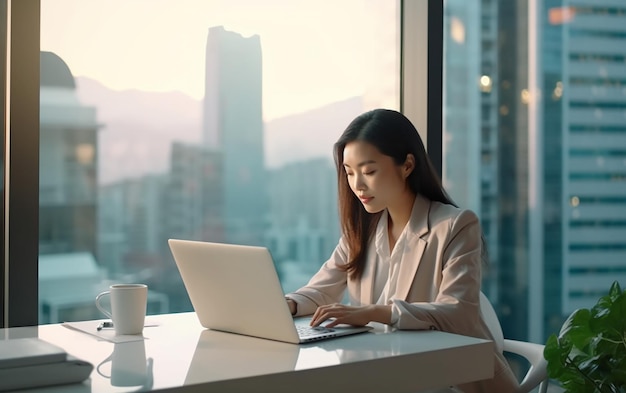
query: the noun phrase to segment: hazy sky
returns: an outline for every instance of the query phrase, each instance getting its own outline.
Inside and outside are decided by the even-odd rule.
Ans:
[[[93,78],[114,89],[137,89],[149,91],[181,91],[197,99],[204,97],[205,46],[209,27],[221,25],[246,37],[255,34],[260,35],[263,57],[264,119],[268,120],[321,106],[328,103],[362,94],[380,106],[390,106],[395,99],[397,80],[397,8],[395,0],[320,0],[314,1],[284,0],[41,0],[41,49],[55,53],[65,60],[74,75]]]

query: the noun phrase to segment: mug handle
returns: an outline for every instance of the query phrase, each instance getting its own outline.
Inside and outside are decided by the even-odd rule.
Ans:
[[[110,379],[111,377],[107,375],[106,375],[100,371],[100,367],[106,363],[112,361],[112,354],[107,357],[107,358],[100,362],[96,368],[97,373],[101,376],[105,378]]]
[[[108,295],[110,295],[110,291],[105,291],[100,293],[96,296],[95,303],[96,307],[109,318],[112,319],[112,313],[107,310],[100,304],[100,300],[103,296]]]

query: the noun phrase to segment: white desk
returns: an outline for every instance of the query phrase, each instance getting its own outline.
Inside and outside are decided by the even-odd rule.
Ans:
[[[127,392],[145,390],[154,390],[172,392],[316,392],[415,392],[424,389],[491,378],[493,374],[493,342],[434,331],[395,331],[379,326],[372,332],[302,345],[295,345],[207,330],[201,327],[194,313],[183,313],[147,317],[147,322],[156,322],[160,326],[144,328],[145,340],[115,344],[56,324],[22,328],[0,329],[0,340],[24,337],[37,337],[63,347],[70,354],[92,363],[94,367],[91,377],[85,383],[34,390],[38,392]],[[113,360],[100,365],[99,371],[108,377],[113,370],[113,378],[108,378],[97,372],[96,367],[111,355]],[[129,386],[115,386],[127,382]],[[94,320],[94,330],[98,322]]]

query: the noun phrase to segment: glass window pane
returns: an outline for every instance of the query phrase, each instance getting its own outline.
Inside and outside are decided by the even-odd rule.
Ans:
[[[339,238],[332,145],[351,119],[372,107],[399,108],[399,3],[368,0],[332,1],[269,1],[41,0],[41,156],[40,179],[40,323],[48,323],[104,317],[95,310],[94,296],[113,282],[142,282],[150,285],[149,313],[190,311],[191,306],[167,245],[168,237],[267,246],[272,251],[285,292],[298,288],[326,260]]]
[[[607,294],[613,280],[626,284],[626,139],[626,7],[617,1],[578,0],[575,6],[564,6],[562,1],[533,2],[538,5],[536,16],[529,12],[529,2],[490,1],[468,2],[461,0],[445,0],[444,141],[444,182],[457,202],[479,212],[490,253],[490,266],[484,278],[484,290],[496,305],[506,337],[542,342],[552,333],[557,333],[566,317],[577,308],[593,306],[600,296]]]

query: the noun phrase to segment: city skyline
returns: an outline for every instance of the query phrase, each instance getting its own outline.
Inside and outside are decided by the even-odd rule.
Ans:
[[[104,136],[119,131],[118,138],[130,134],[139,138],[139,151],[150,151],[145,145],[154,139],[141,133],[141,122],[129,122],[131,130],[104,122],[96,114],[108,106],[81,102],[70,65],[53,52],[41,52],[42,76],[41,96],[48,99],[42,101],[41,134],[50,141],[42,145],[41,151],[46,163],[40,170],[45,180],[42,190],[51,195],[59,194],[62,208],[72,214],[63,221],[55,220],[48,204],[42,206],[42,228],[49,228],[40,239],[43,271],[53,270],[58,261],[67,259],[65,270],[73,264],[96,264],[102,271],[102,276],[92,274],[82,279],[90,284],[81,286],[84,298],[89,298],[90,287],[102,280],[141,276],[169,307],[168,312],[190,311],[190,305],[166,246],[168,237],[268,246],[273,251],[283,286],[294,289],[305,283],[303,272],[311,273],[329,255],[339,237],[333,189],[335,172],[330,161],[301,157],[295,168],[286,165],[276,171],[266,170],[263,160],[263,128],[260,116],[260,54],[257,46],[236,34],[217,28],[213,43],[206,47],[208,80],[213,80],[206,89],[214,89],[204,103],[203,112],[219,116],[205,128],[205,140],[185,143],[175,139],[160,141],[169,145],[169,156],[163,161],[167,170],[160,174],[146,173],[102,185],[97,180],[102,164],[118,161],[103,153],[102,139],[96,138],[96,132]],[[44,277],[45,288],[54,288],[41,294],[41,315],[47,322],[56,322],[56,318],[88,318],[90,311],[56,302],[54,313],[45,310],[57,297],[51,277]],[[70,224],[70,220],[83,210],[80,201],[73,200],[71,191],[84,185],[87,173],[94,177],[88,184],[93,220],[83,222],[88,228]],[[76,243],[73,233],[91,234],[95,244]],[[147,131],[164,130],[162,120],[147,116],[150,120]],[[260,196],[275,192],[278,201],[270,210]],[[88,128],[75,115],[81,111],[90,114]],[[107,102],[118,102],[117,92],[104,93]],[[257,83],[256,95],[251,95],[245,87]],[[134,91],[133,97],[142,107],[144,115],[147,108]],[[93,137],[86,146],[80,137],[83,133]],[[232,66],[241,56],[249,58],[250,62],[240,62],[238,67]],[[118,118],[134,111],[127,107],[118,113]],[[306,166],[310,176],[305,180],[299,174]],[[312,199],[303,206],[296,201],[302,197]],[[242,106],[241,94],[248,97],[248,106]],[[58,272],[71,283],[72,274]],[[88,148],[93,153],[86,158],[81,152]],[[268,175],[283,170],[270,181]],[[70,158],[75,156],[80,165],[76,166]],[[94,161],[104,155],[102,162]],[[63,97],[63,103],[54,100]],[[293,187],[299,181],[302,187]]]

